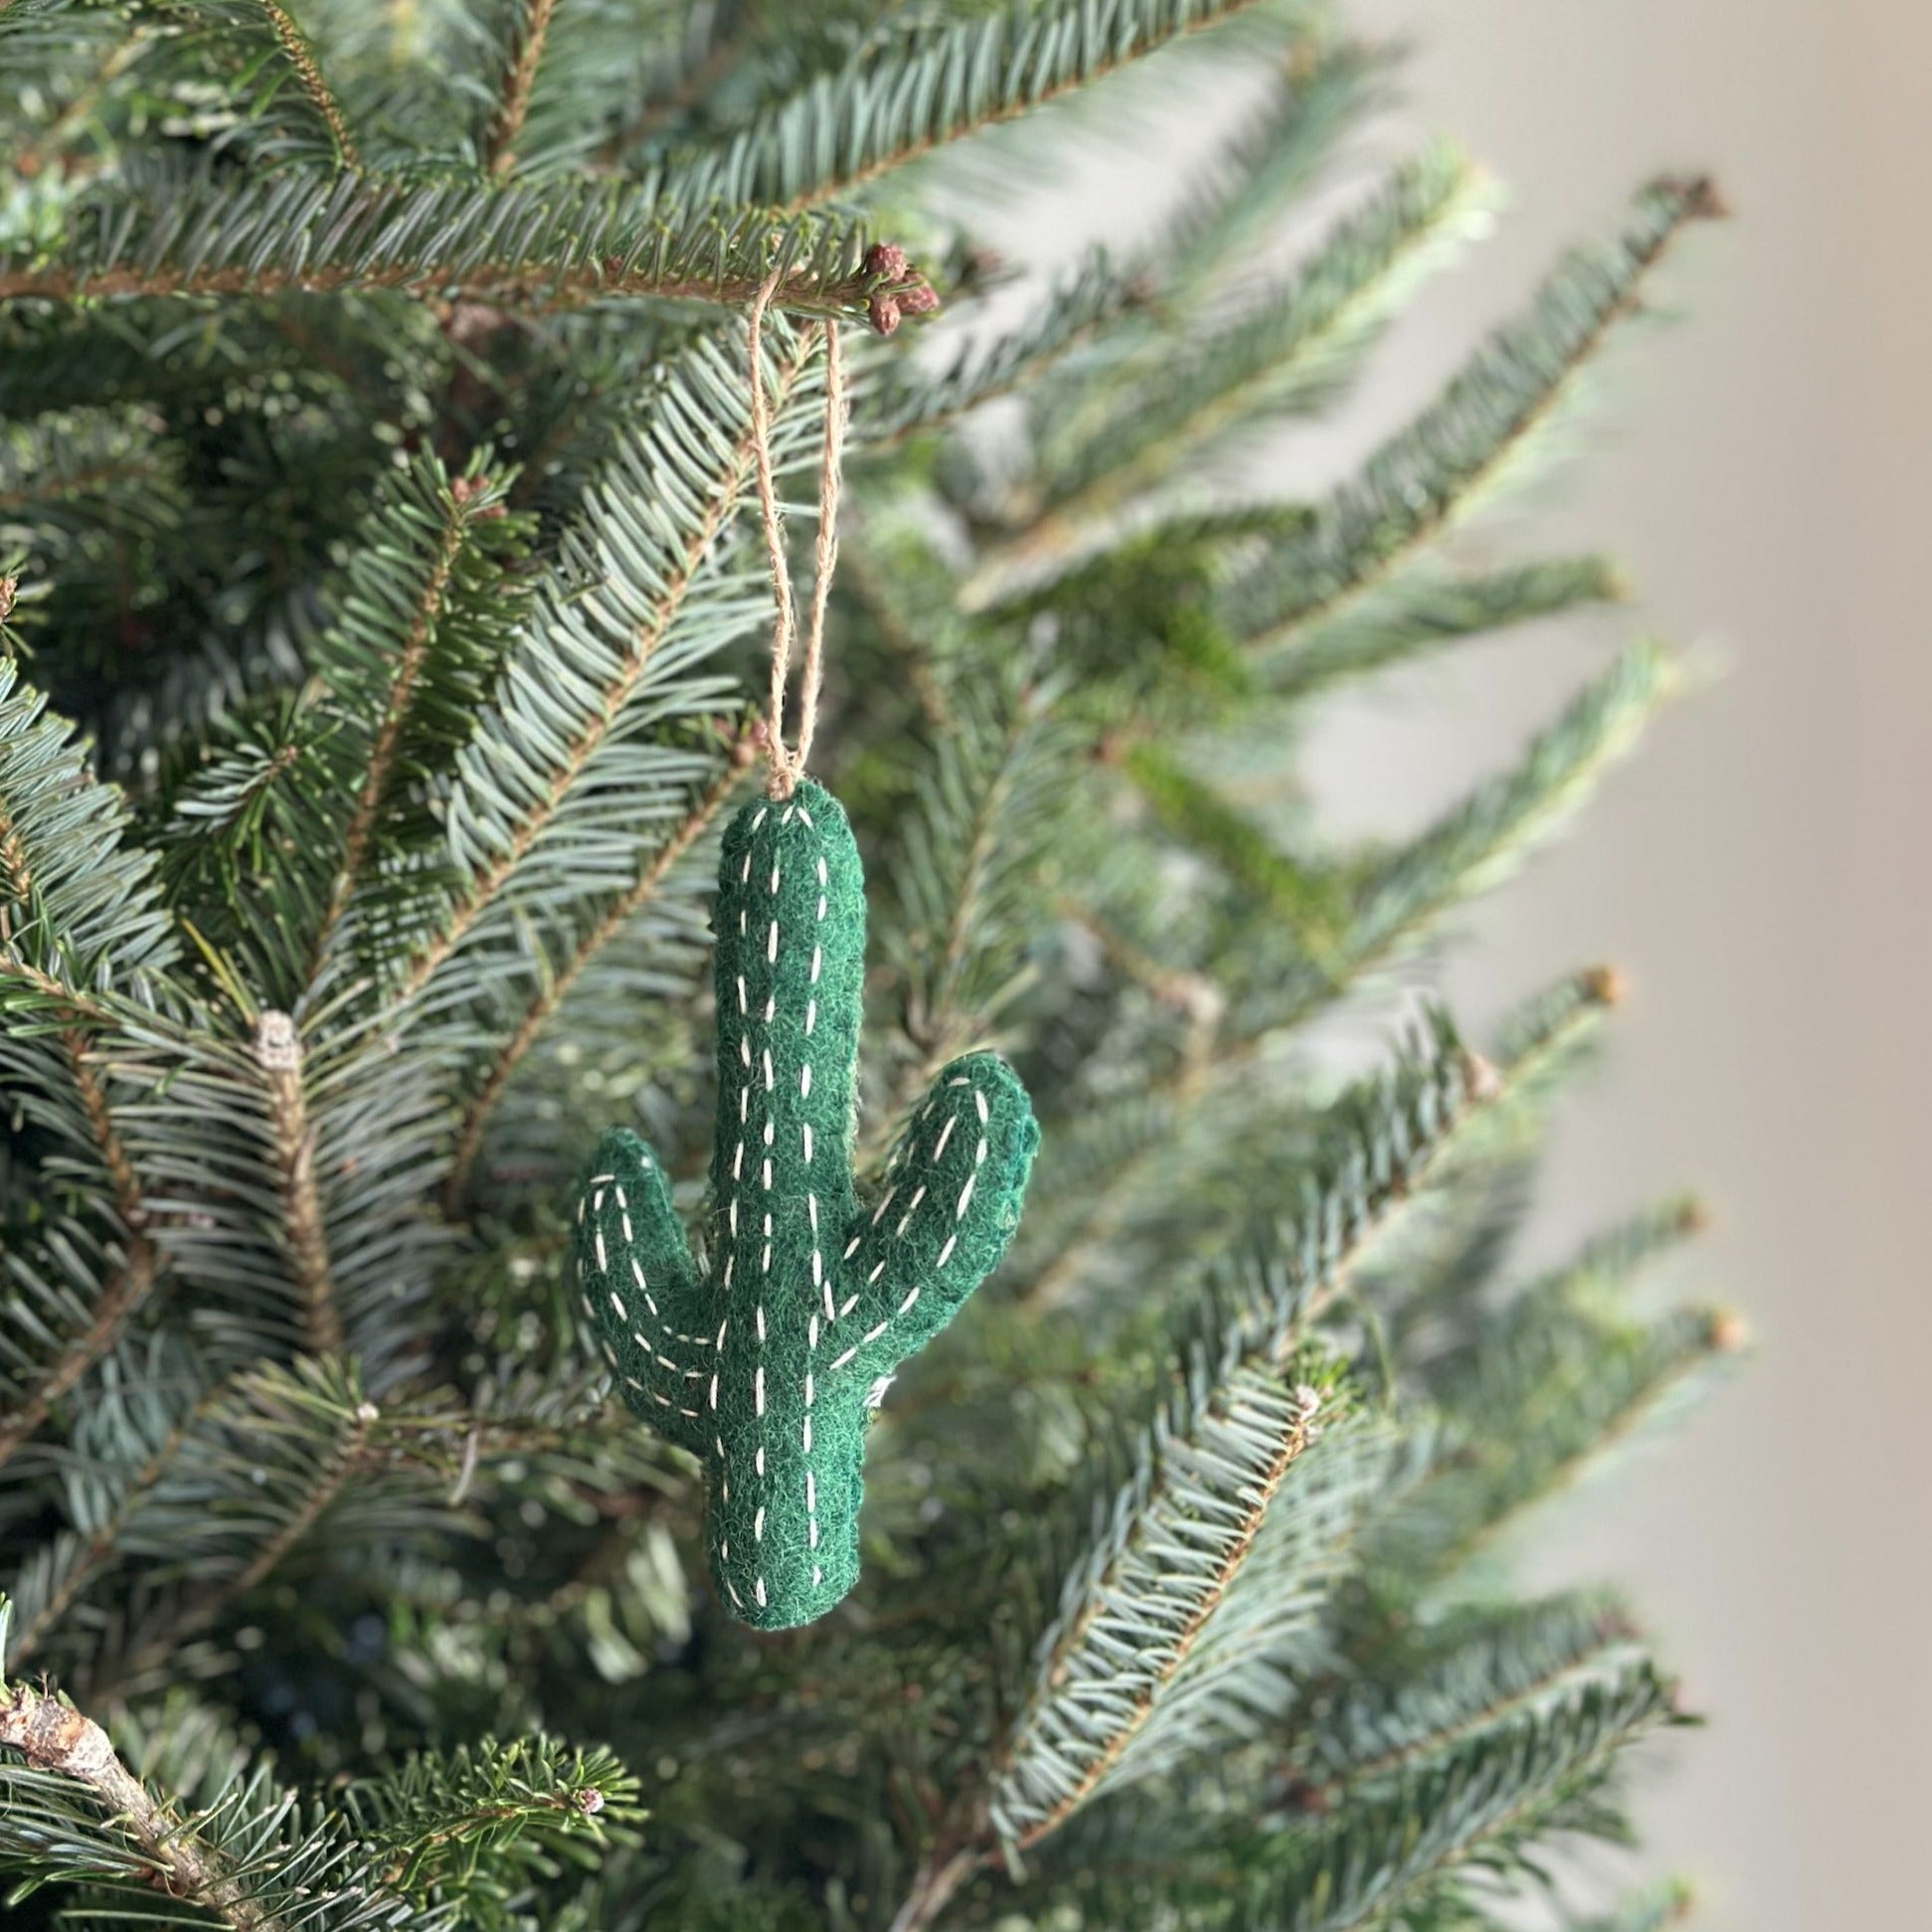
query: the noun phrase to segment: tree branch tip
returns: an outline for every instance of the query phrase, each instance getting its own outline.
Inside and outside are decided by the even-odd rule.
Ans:
[[[1704,173],[1678,177],[1667,177],[1661,185],[1683,199],[1687,214],[1694,219],[1718,221],[1732,219],[1733,209],[1711,175]]]
[[[1579,975],[1579,990],[1587,1000],[1608,1010],[1620,1006],[1628,993],[1628,980],[1620,968],[1609,965],[1602,965],[1587,969]]]
[[[1737,1310],[1721,1308],[1710,1312],[1706,1327],[1706,1343],[1714,1352],[1730,1355],[1742,1354],[1752,1345],[1753,1337],[1748,1321]]]

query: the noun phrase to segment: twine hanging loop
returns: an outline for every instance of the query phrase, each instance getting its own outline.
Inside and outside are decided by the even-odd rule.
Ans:
[[[818,492],[818,514],[811,602],[802,655],[796,745],[786,745],[784,714],[797,615],[774,474],[769,404],[765,389],[762,344],[764,318],[786,272],[782,266],[771,271],[755,297],[748,319],[751,405],[751,442],[775,609],[765,744],[771,767],[767,790],[775,798],[789,798],[805,771],[816,726],[823,675],[824,634],[837,554],[837,521],[847,410],[839,332],[832,320],[806,327],[823,329],[826,345],[826,398]]]

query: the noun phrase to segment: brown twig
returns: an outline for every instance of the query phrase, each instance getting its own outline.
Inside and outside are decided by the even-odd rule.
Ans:
[[[0,1702],[0,1744],[18,1752],[33,1769],[65,1776],[86,1788],[152,1867],[155,1882],[171,1899],[207,1910],[236,1932],[284,1932],[285,1921],[256,1904],[227,1867],[227,1861],[163,1805],[121,1762],[104,1730],[63,1697],[16,1682]]]
[[[325,1221],[315,1176],[316,1131],[309,1118],[304,1085],[302,1048],[294,1023],[286,1013],[269,1010],[260,1014],[253,1051],[264,1078],[270,1125],[282,1189],[283,1226],[289,1262],[304,1312],[306,1346],[317,1354],[339,1354],[346,1343],[332,1272]]]
[[[658,275],[639,265],[628,270],[603,263],[482,264],[455,276],[429,260],[408,260],[371,267],[345,263],[316,263],[297,266],[116,267],[88,274],[48,263],[17,264],[0,273],[0,300],[38,298],[58,301],[183,295],[267,296],[285,292],[329,293],[344,289],[386,289],[438,301],[456,301],[534,312],[559,312],[611,297],[641,297],[733,307],[748,307],[763,283],[763,276]],[[777,305],[790,315],[856,318],[869,296],[869,278],[857,274],[819,281],[796,278],[786,286]]]
[[[125,1239],[124,1260],[95,1303],[89,1326],[69,1341],[64,1351],[0,1425],[0,1464],[4,1464],[43,1424],[53,1408],[115,1343],[130,1317],[145,1299],[156,1279],[160,1259],[145,1229],[146,1218],[138,1180],[112,1119],[108,1104],[81,1032],[72,1028],[61,1037],[70,1060],[77,1096],[114,1192]]]
[[[500,180],[513,172],[516,159],[515,150],[527,117],[531,96],[543,56],[556,0],[523,0],[522,17],[515,53],[504,76],[502,98],[486,139],[484,156],[490,173]]]
[[[392,674],[386,706],[347,830],[331,894],[310,953],[311,977],[322,962],[329,940],[346,911],[362,873],[415,690],[468,524],[459,499],[447,510],[437,552]]]
[[[298,24],[278,0],[256,0],[305,95],[328,130],[341,167],[359,167],[359,155],[345,117]]]

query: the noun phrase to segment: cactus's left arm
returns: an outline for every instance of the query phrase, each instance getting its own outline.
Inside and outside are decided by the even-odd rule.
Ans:
[[[618,1128],[602,1137],[580,1198],[575,1239],[578,1280],[586,1308],[627,1406],[667,1439],[700,1454],[705,1443],[700,1396],[715,1367],[707,1288],[696,1271],[661,1165],[642,1139]]]

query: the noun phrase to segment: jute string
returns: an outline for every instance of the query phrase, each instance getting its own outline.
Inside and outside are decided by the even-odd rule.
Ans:
[[[785,272],[777,267],[761,286],[750,309],[748,330],[751,380],[751,438],[764,534],[775,605],[766,740],[771,769],[767,791],[775,798],[789,798],[805,771],[815,730],[823,675],[824,632],[837,555],[837,515],[841,486],[846,401],[839,331],[834,321],[806,326],[822,328],[826,342],[826,400],[818,491],[818,512],[812,593],[801,664],[796,743],[788,748],[784,732],[784,712],[797,616],[771,452],[769,404],[764,385],[762,342],[764,316]]]

